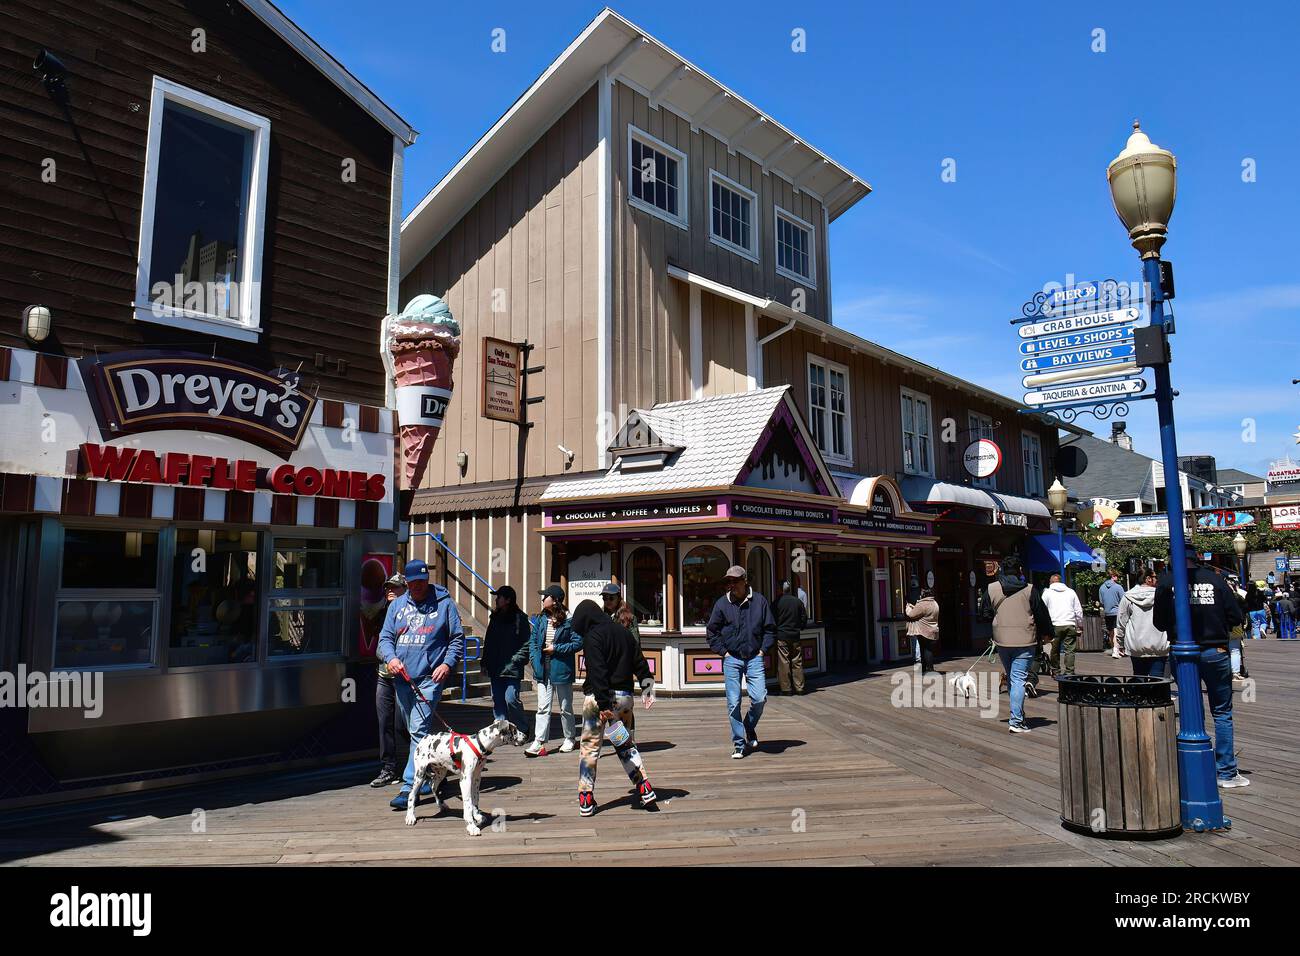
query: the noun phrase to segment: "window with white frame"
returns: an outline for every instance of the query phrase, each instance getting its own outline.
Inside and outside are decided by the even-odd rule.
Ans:
[[[629,203],[683,228],[687,227],[687,163],[685,154],[629,125]]]
[[[778,207],[775,213],[776,273],[815,288],[814,269],[815,262],[814,251],[813,228],[811,224]]]
[[[905,473],[934,477],[931,401],[929,396],[904,388],[901,392],[901,407],[904,467]]]
[[[756,194],[716,171],[710,171],[710,198],[711,212],[710,235],[712,240],[725,248],[757,261],[757,231],[754,221]]]
[[[972,442],[983,439],[994,441],[994,425],[992,417],[971,410],[968,414],[969,442]],[[979,488],[996,489],[996,473],[985,478],[972,477],[972,485]]]
[[[813,439],[824,456],[840,463],[851,464],[851,436],[848,416],[849,398],[848,371],[845,367],[820,358],[810,358],[808,368],[809,406],[809,426]]]
[[[1025,491],[1027,495],[1042,497],[1045,493],[1045,488],[1043,472],[1041,442],[1038,435],[1028,432],[1022,432],[1022,454],[1023,458]]]
[[[260,334],[260,293],[270,122],[263,117],[159,77],[153,79],[141,215],[135,310],[136,319],[255,342]]]

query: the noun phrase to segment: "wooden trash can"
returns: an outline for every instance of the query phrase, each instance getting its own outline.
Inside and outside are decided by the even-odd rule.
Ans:
[[[1077,650],[1081,652],[1101,651],[1105,649],[1105,618],[1097,615],[1085,615],[1083,628],[1078,640]]]
[[[1182,832],[1176,741],[1176,716],[1171,694],[1172,681],[1146,676],[1089,676],[1058,677],[1061,819],[1064,827],[1075,832],[1115,839],[1156,839],[1176,836]]]

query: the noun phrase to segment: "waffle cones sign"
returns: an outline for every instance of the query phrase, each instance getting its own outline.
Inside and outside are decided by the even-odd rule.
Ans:
[[[523,417],[523,409],[521,388],[523,349],[520,344],[489,337],[483,339],[482,394],[482,416],[491,420],[519,423]]]

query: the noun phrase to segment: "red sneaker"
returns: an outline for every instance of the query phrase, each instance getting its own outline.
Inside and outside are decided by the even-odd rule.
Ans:
[[[596,804],[594,800],[594,794],[590,791],[579,791],[578,798],[578,804],[580,815],[585,817],[593,815],[596,810]]]
[[[657,799],[656,794],[648,779],[642,781],[638,788],[638,793],[641,807],[646,808],[653,804]]]

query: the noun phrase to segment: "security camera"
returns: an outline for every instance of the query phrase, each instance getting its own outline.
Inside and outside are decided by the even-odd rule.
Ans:
[[[571,450],[559,443],[557,447],[565,456],[565,466],[566,468],[572,465],[576,454]]]
[[[47,49],[42,48],[35,57],[33,63],[33,69],[42,74],[42,81],[48,93],[60,101],[66,98],[66,89],[64,81],[67,73],[66,67],[58,57]]]

